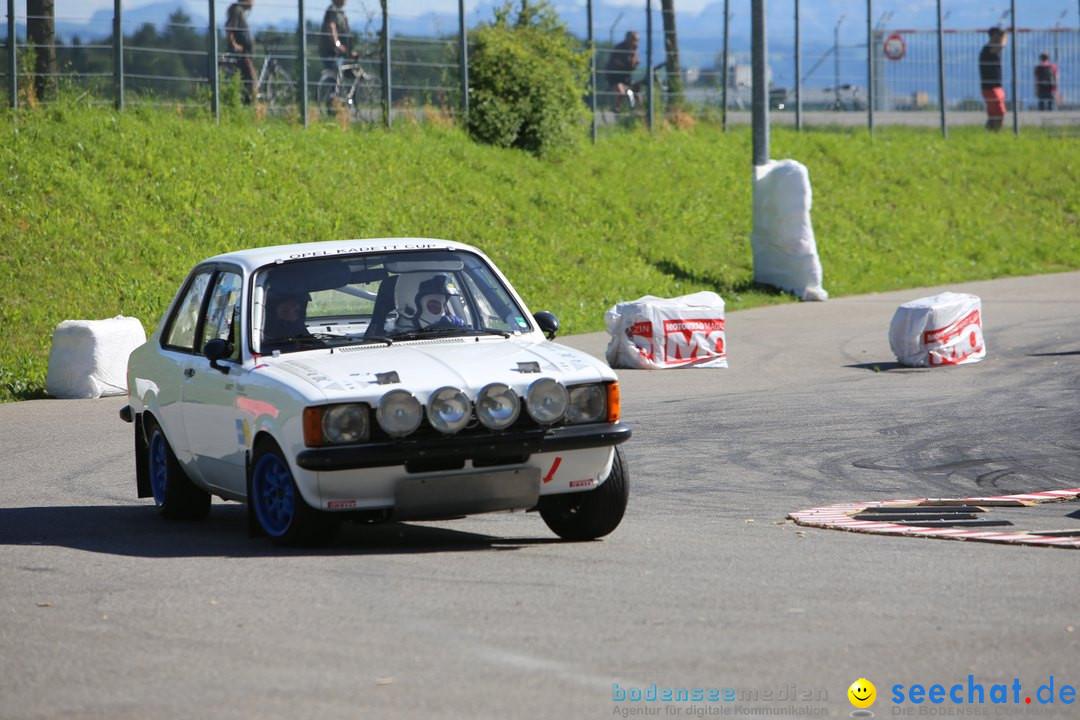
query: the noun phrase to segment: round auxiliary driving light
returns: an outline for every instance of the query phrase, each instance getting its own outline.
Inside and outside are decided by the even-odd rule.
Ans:
[[[513,424],[517,418],[520,410],[520,401],[513,389],[502,383],[493,383],[484,387],[480,392],[476,401],[476,414],[481,423],[492,430],[502,430]]]
[[[471,414],[471,404],[468,398],[461,390],[451,387],[443,387],[433,393],[429,399],[427,410],[427,417],[430,424],[442,433],[451,434],[460,431],[468,424]]]
[[[568,400],[568,392],[562,384],[551,378],[542,378],[532,383],[529,387],[526,394],[526,407],[529,414],[536,422],[542,425],[549,425],[559,421],[567,410]]]
[[[383,396],[376,412],[376,416],[378,423],[383,430],[393,437],[403,437],[413,432],[419,425],[424,414],[420,403],[412,394],[404,390],[398,389],[390,392]]]

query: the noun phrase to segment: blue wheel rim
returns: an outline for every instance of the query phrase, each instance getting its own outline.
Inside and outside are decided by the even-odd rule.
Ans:
[[[295,514],[296,499],[294,486],[290,470],[284,462],[277,455],[267,454],[260,458],[254,469],[252,479],[252,491],[255,514],[260,524],[267,533],[273,537],[280,537],[290,528]]]
[[[152,435],[149,450],[149,471],[152,493],[158,507],[164,504],[166,500],[168,483],[168,469],[167,446],[163,435],[160,430],[155,430]]]

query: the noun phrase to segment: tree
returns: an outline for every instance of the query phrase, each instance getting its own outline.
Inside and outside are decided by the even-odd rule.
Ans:
[[[674,0],[661,0],[664,34],[666,61],[666,71],[669,105],[677,108],[683,104],[683,90],[678,48],[675,18]]]
[[[509,1],[495,11],[495,21],[472,32],[470,60],[470,109],[467,121],[468,130],[475,139],[498,146],[519,148],[541,156],[571,147],[582,137],[587,116],[583,98],[587,92],[589,57],[548,3],[522,0],[516,10]]]
[[[27,0],[27,29],[29,42],[33,50],[34,64],[34,89],[37,98],[46,99],[54,95],[56,88],[56,65],[54,0]]]

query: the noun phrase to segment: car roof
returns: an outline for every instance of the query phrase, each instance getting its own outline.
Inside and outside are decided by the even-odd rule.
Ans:
[[[445,249],[464,250],[484,255],[477,248],[461,243],[446,240],[426,238],[376,238],[317,242],[254,248],[229,252],[209,258],[203,262],[230,262],[241,266],[250,271],[271,264],[324,257],[383,252],[394,250],[424,250]]]

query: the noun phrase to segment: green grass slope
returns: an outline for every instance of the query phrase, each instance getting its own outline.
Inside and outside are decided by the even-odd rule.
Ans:
[[[725,134],[713,127],[613,134],[555,162],[474,144],[457,129],[401,121],[390,131],[328,123],[310,128],[238,114],[218,124],[163,109],[125,111],[65,106],[0,116],[0,316],[0,401],[42,395],[52,331],[64,319],[101,319],[121,314],[139,317],[149,334],[192,264],[215,253],[252,246],[378,236],[428,236],[474,243],[494,258],[532,307],[558,313],[567,333],[602,329],[602,312],[616,302],[649,294],[669,296],[712,288],[734,309],[792,299],[752,284],[750,134],[745,128]],[[1080,268],[1080,139],[1036,133],[990,135],[978,128],[952,130],[947,141],[931,131],[886,128],[871,138],[863,131],[772,131],[772,157],[798,159],[809,167],[814,192],[813,223],[829,292],[838,295]]]

